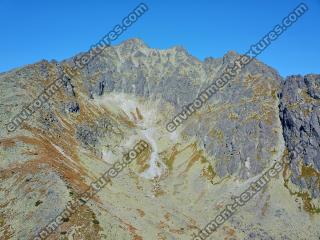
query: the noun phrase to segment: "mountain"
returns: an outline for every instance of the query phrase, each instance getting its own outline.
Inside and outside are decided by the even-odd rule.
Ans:
[[[320,239],[320,211],[320,75],[291,76],[284,79],[272,68],[254,59],[200,108],[183,121],[173,132],[167,131],[166,125],[181,113],[186,114],[186,108],[241,55],[233,51],[228,52],[221,58],[208,57],[203,61],[198,60],[181,47],[175,47],[165,50],[151,49],[140,39],[130,39],[118,45],[106,48],[83,68],[77,68],[73,60],[79,58],[84,54],[59,62],[45,60],[0,74],[0,195],[0,239],[33,239],[73,201],[79,199],[92,183],[98,179],[117,162],[127,157],[128,152],[141,140],[147,144],[147,148],[137,154],[136,158],[85,204],[80,207],[72,215],[63,217],[61,226],[50,234],[46,239],[130,239],[134,240],[151,239],[192,239],[235,197],[246,191],[252,182],[256,181],[277,162],[284,163],[281,172],[261,188],[252,199],[242,206],[220,227],[212,234],[211,239],[239,239]],[[46,89],[52,89],[50,97],[38,109],[35,101]],[[60,90],[48,87],[65,73],[69,73],[60,82]],[[12,121],[22,123],[12,127]]]

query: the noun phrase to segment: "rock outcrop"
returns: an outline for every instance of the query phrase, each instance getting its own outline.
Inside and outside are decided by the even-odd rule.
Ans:
[[[320,100],[319,96],[320,92],[320,75],[308,75],[304,76],[289,76],[283,84],[280,96],[281,100],[280,109],[280,116],[283,127],[283,133],[287,148],[288,148],[290,167],[290,174],[288,173],[290,180],[302,190],[308,189],[313,198],[318,198],[320,189],[320,132]]]

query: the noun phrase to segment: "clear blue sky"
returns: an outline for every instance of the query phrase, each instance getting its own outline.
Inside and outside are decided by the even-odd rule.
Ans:
[[[151,47],[164,49],[177,45],[185,47],[191,54],[202,60],[207,56],[218,57],[222,56],[231,49],[243,54],[251,44],[255,43],[285,17],[300,1],[291,0],[245,1],[228,0],[220,1],[206,1],[202,0],[192,1],[147,0],[143,2],[149,6],[149,11],[122,35],[114,44],[118,43],[129,38],[137,37],[142,39]],[[140,1],[76,0],[54,0],[50,1],[40,0],[0,0],[0,33],[0,72],[31,63],[44,59],[52,59],[61,60],[73,56],[77,53],[88,50],[91,45],[97,42],[127,15]],[[261,61],[277,69],[282,76],[293,74],[320,73],[320,0],[306,0],[310,10],[258,57]]]

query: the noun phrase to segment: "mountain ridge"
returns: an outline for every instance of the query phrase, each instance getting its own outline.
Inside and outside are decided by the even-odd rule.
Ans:
[[[306,236],[312,239],[319,235],[319,225],[320,147],[319,114],[320,75],[310,74],[303,76],[296,75],[283,79],[276,70],[257,60],[250,63],[222,89],[212,96],[208,102],[174,132],[170,134],[165,127],[167,122],[214,80],[218,78],[239,54],[231,51],[220,58],[209,57],[201,61],[189,54],[185,49],[178,47],[162,50],[150,48],[139,39],[132,39],[107,48],[82,69],[76,69],[71,58],[61,61],[43,61],[0,74],[0,124],[4,126],[29,103],[66,70],[74,71],[73,78],[64,81],[61,90],[55,94],[14,132],[8,133],[5,127],[0,129],[0,178],[4,185],[0,193],[2,210],[0,216],[3,221],[4,236],[8,239],[27,239],[33,236],[63,209],[67,202],[77,198],[90,184],[140,140],[146,141],[151,147],[134,161],[87,205],[61,225],[61,230],[51,234],[51,239],[64,239],[65,235],[78,239],[190,239],[192,235],[207,224],[234,194],[239,194],[276,162],[286,159],[288,163],[281,175],[267,186],[222,228],[215,233],[218,238],[228,237],[226,229],[233,231],[235,239],[253,239],[256,235],[263,239],[302,239]],[[297,152],[296,145],[304,141],[302,151]],[[310,230],[303,228],[303,224],[307,224]],[[22,225],[28,218],[29,224]]]

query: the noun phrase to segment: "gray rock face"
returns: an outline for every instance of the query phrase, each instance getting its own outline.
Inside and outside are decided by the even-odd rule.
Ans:
[[[284,138],[289,152],[290,160],[290,167],[292,172],[291,181],[303,189],[308,188],[314,198],[319,196],[319,182],[320,162],[320,106],[319,91],[320,75],[307,75],[305,76],[292,76],[287,78],[282,87],[282,91],[280,95],[281,100],[280,109],[280,117],[282,122]]]
[[[320,80],[319,75],[307,75],[309,76],[305,77],[305,83],[306,85],[308,90],[307,91],[312,98],[316,99],[320,99]]]

